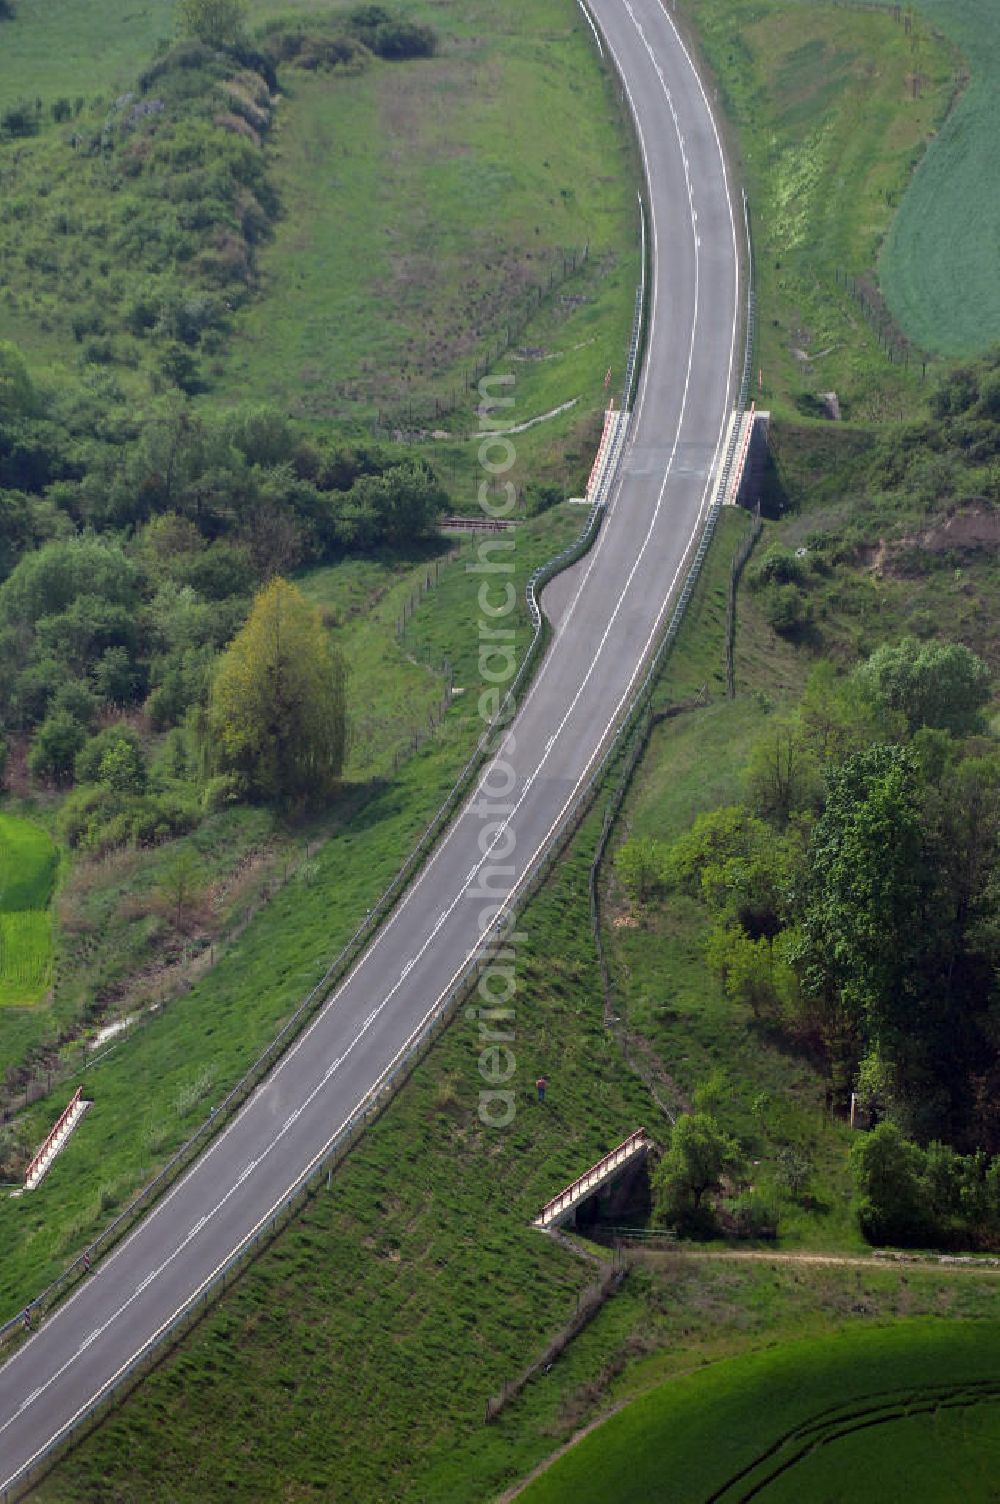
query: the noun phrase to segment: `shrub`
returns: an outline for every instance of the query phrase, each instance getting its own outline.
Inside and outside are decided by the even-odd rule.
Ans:
[[[60,711],[49,716],[37,730],[28,759],[28,768],[33,778],[61,785],[68,784],[72,778],[76,755],[84,742],[86,733],[81,725],[68,712]]]
[[[119,793],[142,793],[146,784],[146,766],[138,736],[131,728],[122,723],[116,723],[90,738],[79,751],[75,760],[75,775],[78,783],[100,783]]]
[[[393,13],[381,4],[366,4],[354,8],[348,15],[348,23],[352,31],[371,51],[384,58],[393,60],[432,55],[436,48],[436,35],[430,27],[420,25]]]
[[[852,1146],[850,1159],[858,1200],[858,1215],[863,1234],[871,1242],[911,1245],[925,1243],[930,1233],[928,1209],[920,1178],[924,1165],[924,1157],[918,1146],[905,1140],[896,1125],[886,1120]]]
[[[150,846],[188,832],[199,823],[200,813],[193,795],[185,796],[175,792],[139,795],[123,794],[104,784],[85,784],[73,791],[64,802],[58,821],[58,834],[69,846],[100,855],[121,846],[132,845]]]
[[[773,583],[803,585],[806,579],[806,570],[802,561],[789,549],[780,546],[776,546],[769,549],[751,573],[750,582],[754,589]]]
[[[732,1220],[733,1230],[739,1238],[773,1240],[778,1236],[779,1210],[770,1200],[758,1192],[747,1191],[727,1204],[726,1209]]]
[[[812,622],[812,605],[794,584],[768,586],[764,601],[764,614],[769,624],[776,633],[792,640],[804,636]]]
[[[401,19],[396,19],[382,24],[376,28],[370,49],[381,57],[391,60],[400,60],[416,57],[433,55],[436,49],[436,35],[430,27]]]

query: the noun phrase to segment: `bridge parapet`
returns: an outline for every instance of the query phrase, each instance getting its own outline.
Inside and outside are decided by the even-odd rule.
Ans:
[[[588,1170],[561,1191],[545,1205],[532,1225],[547,1231],[562,1224],[573,1216],[580,1205],[648,1153],[653,1145],[644,1128],[639,1128],[620,1144],[605,1155]]]

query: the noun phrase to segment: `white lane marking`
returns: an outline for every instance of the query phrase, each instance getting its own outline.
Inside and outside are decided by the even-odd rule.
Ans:
[[[194,1225],[187,1236],[186,1242],[194,1238],[206,1224],[209,1219],[209,1215],[207,1214],[201,1217]]]
[[[584,0],[578,0],[579,6],[593,34],[602,59],[604,55],[604,49],[599,32],[596,27]]]
[[[42,1393],[42,1388],[36,1388],[21,1404],[15,1414],[17,1417],[32,1404]]]
[[[136,1286],[135,1294],[137,1295],[147,1288],[150,1283],[155,1279],[157,1271],[153,1270],[145,1276],[143,1280]]]
[[[295,1123],[301,1114],[302,1110],[301,1105],[289,1115],[284,1124],[281,1132],[284,1133]]]
[[[0,1488],[7,1487],[19,1473],[23,1473],[25,1467],[29,1468],[46,1449],[53,1442],[70,1430],[89,1405],[102,1394],[113,1388],[117,1381],[134,1361],[158,1341],[163,1332],[168,1329],[170,1325],[213,1281],[221,1268],[240,1252],[283,1203],[295,1185],[301,1184],[328,1152],[329,1148],[343,1129],[352,1119],[364,1101],[369,1100],[379,1089],[394,1068],[399,1059],[403,1057],[413,1041],[417,1038],[429,1019],[437,1010],[441,1002],[442,998],[446,997],[451,987],[464,970],[475,951],[472,951],[456,972],[446,988],[441,992],[386,1068],[369,1090],[360,1100],[356,1106],[337,1128],[318,1153],[304,1170],[258,1222],[251,1231],[237,1244],[235,1248],[211,1273],[194,1292],[177,1309],[115,1373],[96,1391],[94,1396],[61,1427],[57,1429],[45,1444],[18,1470],[18,1474],[13,1475],[5,1482],[0,1484]],[[572,803],[580,787],[585,780],[594,760],[598,756],[605,737],[620,713],[622,705],[626,702],[630,695],[635,680],[645,663],[650,644],[654,640],[680,574],[687,557],[695,543],[699,531],[696,523],[683,558],[676,570],[669,589],[664,596],[664,603],[652,628],[643,651],[634,670],[624,693],[620,699],[612,715],[606,723],[602,737],[597,750],[575,784],[573,789],[539,844],[535,848],[529,859],[522,876],[512,888],[510,893],[501,907],[500,913],[510,908],[514,902],[533,868],[534,862],[539,852],[545,848],[551,836],[558,827],[565,815],[566,811]],[[426,876],[432,863],[428,863],[419,877],[407,892],[400,904],[387,923],[375,938],[372,945],[361,959],[358,964],[332,996],[313,1022],[289,1051],[282,1058],[270,1079],[273,1080],[284,1066],[305,1042],[308,1037],[324,1018],[332,1005],[350,983],[364,964],[370,957],[377,945],[405,907],[407,903]],[[577,704],[596,665],[597,660],[606,642],[614,621],[617,616],[634,574],[645,551],[652,533],[652,522],[618,600],[613,614],[603,635],[584,680],[573,699],[561,722],[553,740],[557,739]],[[695,293],[695,311],[692,327],[692,337],[689,353],[688,365],[681,410],[678,418],[677,431],[672,452],[668,464],[654,514],[654,522],[661,505],[664,492],[678,444],[680,431],[683,425],[690,379],[696,328],[698,320],[699,292],[700,281],[699,274],[699,259],[696,254],[695,263],[696,278]],[[731,198],[728,193],[728,177],[715,122],[703,87],[689,55],[672,22],[666,17],[683,52],[697,79],[714,131],[721,161],[724,181],[727,187],[727,197],[730,213],[730,217],[735,247],[735,225],[733,221]],[[124,1249],[129,1244],[147,1228],[153,1219],[173,1197],[189,1177],[184,1177],[170,1193],[155,1207],[150,1215],[119,1247],[117,1254],[113,1254],[104,1266],[106,1268]],[[213,1143],[191,1171],[192,1176],[199,1170],[214,1151],[233,1129],[257,1099],[255,1094],[248,1101],[231,1123]],[[182,1244],[177,1247],[164,1264],[160,1266],[161,1270],[178,1255],[184,1246],[210,1218],[216,1214],[235,1191],[235,1184],[207,1216],[202,1218]],[[377,1009],[366,1020],[345,1053],[340,1059],[342,1061],[366,1031],[372,1021],[381,1012],[397,989],[393,988]],[[505,823],[503,829],[507,828],[527,794],[528,789],[540,772],[543,764],[547,759],[549,750],[547,747],[546,751],[527,784],[517,804]],[[41,1389],[37,1390],[23,1402],[21,1409],[27,1408],[36,1398],[55,1382],[70,1365],[74,1359],[70,1359],[63,1367],[56,1371]],[[447,913],[451,913],[464,896],[467,886],[478,873],[486,859],[486,858],[471,870],[465,886],[450,906]],[[638,410],[640,414],[648,389],[649,368],[647,363],[644,369],[642,385]],[[463,809],[437,850],[438,856],[461,822],[462,816],[467,810]],[[732,330],[732,342],[730,354],[730,386],[738,318],[734,315]],[[322,1082],[311,1092],[294,1116],[296,1116],[309,1105],[328,1077],[324,1077]],[[110,1325],[132,1302],[137,1297],[133,1296],[113,1314],[106,1325]],[[625,5],[649,52],[649,47],[641,28],[635,20],[631,7],[626,0]],[[640,140],[643,157],[647,167],[647,181],[651,178],[648,169],[648,158],[640,126],[639,128]],[[654,284],[654,300],[653,313],[651,317],[651,334],[654,327],[658,278]],[[525,706],[534,693],[542,676],[541,673],[536,680],[534,686],[522,706],[522,714]],[[708,481],[697,520],[700,524],[705,505],[705,495],[711,480]],[[654,210],[653,234],[654,240],[654,249],[658,246]],[[716,448],[716,463],[722,442],[722,429]],[[620,495],[623,482],[619,479],[615,497],[615,502]],[[268,1154],[278,1140],[274,1140],[267,1147],[264,1152]],[[72,1303],[72,1299],[59,1309],[63,1313]],[[10,1422],[0,1425],[0,1435],[6,1429]],[[688,179],[689,203],[692,195],[690,179]],[[727,386],[727,400],[724,412],[728,410],[728,398],[729,386]],[[483,782],[487,779],[489,769],[484,775]],[[428,941],[419,954],[422,955]],[[25,1351],[30,1343],[20,1350]],[[685,170],[687,174],[687,164],[685,160]],[[631,104],[631,94],[629,90],[629,96]],[[737,295],[738,293],[738,278],[737,280]],[[716,466],[713,462],[713,471]],[[56,1312],[57,1317],[61,1312]],[[697,236],[695,242],[697,246]]]
[[[76,1357],[79,1357],[97,1338],[102,1333],[103,1327],[97,1327],[90,1334],[79,1346]]]
[[[400,976],[400,981],[404,980],[413,968],[415,964],[415,959],[412,959],[403,966]]]

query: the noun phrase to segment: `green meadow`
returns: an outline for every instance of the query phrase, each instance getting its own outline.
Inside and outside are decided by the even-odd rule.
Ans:
[[[675,1379],[630,1404],[583,1439],[518,1496],[526,1504],[647,1504],[652,1498],[672,1504],[711,1499],[721,1504],[756,1498],[771,1504],[836,1504],[855,1495],[889,1500],[918,1499],[924,1504],[990,1499],[995,1481],[994,1459],[1000,1439],[1000,1385],[996,1380],[1000,1327],[994,1322],[903,1321],[895,1326],[841,1333],[715,1364],[697,1373]]]
[[[49,984],[52,961],[52,921],[49,906],[58,860],[58,852],[45,830],[28,821],[0,813],[0,1005],[23,1007],[35,1003]]]

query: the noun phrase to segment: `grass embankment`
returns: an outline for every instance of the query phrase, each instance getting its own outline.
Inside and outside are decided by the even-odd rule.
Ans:
[[[991,1456],[1000,1440],[1000,1387],[995,1380],[1000,1328],[996,1323],[951,1324],[909,1322],[896,1327],[840,1334],[734,1360],[674,1381],[638,1400],[584,1439],[520,1495],[526,1504],[589,1503],[614,1498],[622,1504],[648,1500],[739,1499],[838,1501],[848,1497],[863,1476],[866,1491],[883,1498],[917,1497],[930,1504],[961,1498],[985,1501],[994,1492]]]
[[[260,253],[263,296],[242,313],[213,383],[221,400],[250,396],[343,432],[402,433],[436,465],[456,504],[474,510],[477,484],[476,395],[465,384],[476,363],[491,359],[510,324],[531,319],[492,371],[516,376],[509,423],[524,423],[571,403],[570,410],[517,437],[516,486],[548,479],[571,490],[587,476],[589,436],[607,397],[603,379],[610,366],[618,393],[639,276],[635,175],[617,101],[595,63],[591,35],[577,8],[563,0],[519,0],[500,8],[486,0],[465,0],[445,13],[431,3],[408,4],[407,14],[436,26],[441,39],[438,56],[402,68],[383,63],[351,78],[293,73],[282,109],[273,178],[284,209],[272,244]]]
[[[995,102],[1000,81],[1000,14],[992,0],[917,0],[917,9],[959,45],[971,75],[965,91],[922,162],[889,233],[879,267],[886,298],[897,319],[914,341],[927,349],[955,356],[977,353],[1000,340],[1000,288],[996,274],[995,248],[1000,238],[1000,172],[995,145]],[[924,51],[917,62],[923,73]]]
[[[252,231],[248,271],[223,288],[217,266],[206,280],[200,265],[222,234],[190,239],[188,219],[204,223],[210,204],[167,232],[150,209],[148,180],[120,103],[173,25],[170,6],[132,15],[120,5],[45,8],[25,0],[14,21],[3,23],[0,105],[28,100],[29,134],[0,144],[0,173],[10,196],[10,236],[0,242],[5,284],[0,333],[30,351],[35,373],[115,383],[137,401],[175,381],[205,405],[264,400],[328,433],[398,442],[402,453],[423,452],[436,464],[456,506],[476,507],[478,394],[469,376],[488,367],[517,377],[512,423],[546,420],[520,436],[514,484],[548,482],[573,495],[587,475],[610,366],[614,392],[620,389],[639,276],[636,172],[618,101],[596,62],[588,26],[570,0],[517,0],[499,10],[484,0],[447,7],[406,0],[399,8],[438,31],[438,55],[402,64],[370,59],[358,73],[281,66],[281,97],[252,165],[267,224]],[[187,107],[157,78],[141,102],[169,93],[163,120],[173,126]],[[296,10],[330,21],[351,7],[313,2]],[[284,14],[281,5],[255,0],[251,25]],[[100,94],[85,98],[77,93],[80,77],[95,78]],[[175,323],[184,349],[166,349],[164,331]],[[223,98],[205,79],[205,97],[217,113]],[[203,325],[200,335],[186,325],[196,302]],[[129,246],[134,222],[143,225],[142,244]],[[173,306],[189,308],[178,325]]]
[[[608,865],[605,869],[607,945],[618,997],[629,1027],[651,1043],[675,1086],[675,1105],[689,1105],[694,1092],[712,1080],[718,1117],[752,1149],[754,1186],[767,1189],[781,1205],[780,1240],[783,1246],[856,1247],[861,1242],[850,1209],[846,1157],[849,1135],[825,1110],[825,1079],[808,1061],[796,1057],[742,1006],[731,999],[706,963],[705,946],[711,925],[706,906],[681,892],[637,914],[632,912]],[[745,794],[744,769],[752,744],[765,731],[777,705],[794,698],[808,669],[808,661],[774,634],[761,617],[754,598],[741,593],[736,661],[739,698],[725,700],[723,663],[727,588],[731,557],[748,524],[744,512],[726,512],[699,586],[700,610],[684,651],[668,672],[656,698],[660,706],[688,698],[707,685],[711,702],[661,722],[654,730],[619,819],[611,849],[629,837],[670,842],[686,831],[700,812],[739,801]],[[807,1205],[770,1186],[770,1164],[777,1149],[795,1142],[816,1166]],[[771,1100],[763,1121],[752,1116],[751,1106],[762,1092]]]
[[[52,921],[49,906],[59,854],[47,833],[35,824],[0,814],[0,1006],[23,1006],[33,1004],[45,990],[50,976],[52,959]]]
[[[691,1301],[675,1305],[655,1279],[630,1282],[571,1350],[494,1428],[481,1425],[485,1398],[518,1373],[568,1317],[589,1271],[526,1225],[548,1195],[642,1121],[662,1140],[668,1126],[604,1032],[601,985],[590,934],[587,881],[600,810],[587,821],[519,926],[529,938],[519,952],[516,1009],[518,1115],[510,1132],[486,1132],[477,1120],[476,1029],[461,1016],[324,1192],[127,1404],[63,1464],[48,1488],[53,1499],[84,1492],[101,1476],[105,1490],[140,1488],[149,1497],[195,1498],[224,1478],[235,1497],[256,1498],[280,1475],[288,1487],[336,1489],[342,1498],[456,1501],[485,1497],[542,1457],[603,1399],[607,1385],[631,1357],[665,1346],[719,1340],[723,1309],[731,1341],[780,1319],[763,1273],[692,1276]],[[719,595],[744,518],[731,513],[724,518],[660,691],[665,699],[681,699],[721,672],[724,611]],[[552,1083],[544,1109],[533,1101],[533,1081],[543,1071]],[[719,1050],[726,1051],[729,1020],[720,1025]],[[712,1302],[713,1321],[703,1321],[703,1300]]]
[[[778,414],[820,412],[818,394],[836,390],[844,418],[862,423],[900,415],[920,395],[920,364],[890,365],[858,303],[837,278],[849,275],[875,291],[877,253],[917,161],[950,105],[957,62],[952,48],[917,17],[912,36],[889,13],[791,0],[764,0],[749,18],[730,0],[701,0],[689,10],[737,137],[753,218],[758,305],[757,365],[764,378],[751,394]],[[913,38],[920,37],[920,97],[912,98]],[[952,235],[943,221],[940,253],[947,257]]]
[[[284,342],[317,335],[326,378],[354,370],[370,400],[387,401],[384,383],[403,370],[404,389],[431,390],[459,363],[483,357],[512,308],[536,304],[531,332],[506,361],[515,425],[576,398],[570,413],[517,436],[516,483],[548,477],[566,491],[577,489],[591,461],[608,363],[620,374],[638,273],[634,209],[620,118],[587,46],[585,25],[575,6],[559,0],[526,10],[514,28],[477,0],[449,12],[440,58],[395,67],[373,59],[358,78],[286,68],[289,96],[281,103],[281,144],[270,167],[284,204],[255,307],[276,349],[238,338],[236,365],[218,387],[223,399],[268,396],[295,407],[309,373],[283,361]],[[14,1016],[0,1045],[0,1067],[17,1069],[31,1052],[42,1068],[76,1030],[81,1013],[95,1019],[169,996],[296,857],[303,836],[256,811],[226,811],[165,853],[80,863],[68,876],[59,904],[63,918],[52,1006]],[[21,336],[41,376],[72,367],[72,382],[106,379],[76,368],[83,348],[68,332],[76,303],[94,304],[96,284],[69,246],[81,223],[100,231],[110,202],[102,157],[77,162],[50,110],[69,84],[61,63],[69,53],[75,74],[124,90],[173,24],[170,10],[121,15],[117,6],[46,10],[27,0],[3,30],[0,100],[25,94],[42,99],[37,134],[0,146],[25,211],[37,200],[67,216],[65,237],[33,218],[41,242],[67,250],[67,263],[55,280],[25,262],[21,236],[10,246],[0,333]],[[353,736],[347,774],[352,781],[377,778],[392,770],[439,719],[462,646],[451,649],[447,617],[421,612],[413,636],[398,642],[395,627],[435,560],[346,560],[307,581],[310,596],[329,610],[351,671]],[[478,508],[479,460],[473,395],[467,392],[451,441],[423,444],[457,503]],[[157,891],[167,868],[191,851],[197,856],[204,913],[175,936],[165,924]],[[326,132],[340,149],[363,158],[365,175],[316,187],[316,152],[326,160]],[[113,365],[114,381],[142,383],[147,340],[133,337],[129,360]],[[103,238],[100,277],[131,276],[115,237]],[[563,283],[563,253],[589,239],[587,266]],[[538,100],[564,127],[543,147]],[[347,409],[315,420],[324,431],[356,428]],[[384,253],[380,242],[395,224],[404,242]],[[80,107],[100,121],[111,94]],[[264,21],[276,8],[256,0],[250,21]],[[398,332],[399,348],[379,344],[383,328]],[[447,570],[439,585],[442,601],[454,592]],[[37,813],[51,824],[55,811],[45,797]],[[256,375],[241,368],[239,351],[256,361]],[[327,16],[332,7],[316,3],[299,9]],[[432,333],[438,318],[447,321],[447,338]],[[512,122],[504,115],[511,98],[519,102]],[[114,335],[116,360],[128,342]],[[464,622],[458,638],[475,642]],[[270,387],[272,366],[285,374]]]
[[[0,1307],[9,1314],[33,1294],[104,1224],[225,1093],[311,988],[401,865],[437,810],[482,729],[474,697],[459,699],[432,732],[423,717],[400,697],[396,732],[418,733],[427,740],[392,776],[392,739],[367,748],[363,737],[357,757],[369,764],[323,823],[285,837],[274,859],[291,863],[290,880],[275,886],[236,946],[223,950],[213,970],[203,971],[209,936],[197,945],[193,935],[185,937],[192,954],[186,970],[173,979],[180,994],[112,1056],[86,1073],[87,1093],[94,1101],[87,1133],[76,1135],[46,1182],[45,1198],[0,1202],[0,1238],[6,1251],[0,1272]],[[121,956],[136,948],[152,923],[164,922],[156,884],[180,851],[192,851],[207,881],[220,863],[234,858],[233,844],[265,843],[275,824],[265,812],[238,811],[208,822],[168,852],[150,853],[141,865],[134,853],[104,864],[105,884],[88,892],[84,882],[68,889],[84,905],[85,923],[73,925],[61,958],[67,974],[67,997],[82,983],[65,961],[65,948],[94,936],[87,923],[102,927],[100,956],[83,945],[83,955],[110,988],[120,974]],[[477,642],[475,594],[479,577],[466,572],[463,555],[446,569],[412,622],[434,616],[437,632],[460,664],[468,641]],[[520,588],[537,563],[557,552],[580,529],[577,510],[558,508],[519,530],[514,556]],[[375,629],[394,642],[397,592],[408,600],[416,581],[405,574],[397,583],[386,565],[388,593],[378,607],[361,613],[356,622],[371,658],[371,673],[389,674],[379,667],[390,649],[377,643]],[[26,1144],[42,1137],[60,1102],[42,1098],[18,1123]],[[311,580],[318,597],[345,603],[358,579],[342,580],[337,591],[327,570]],[[141,978],[135,1006],[161,1001],[161,974]],[[530,639],[525,607],[519,607],[517,651],[523,653]],[[305,836],[328,838],[307,861],[300,847]],[[359,671],[356,701],[364,714],[363,674]],[[423,678],[437,679],[426,666],[416,670]]]

